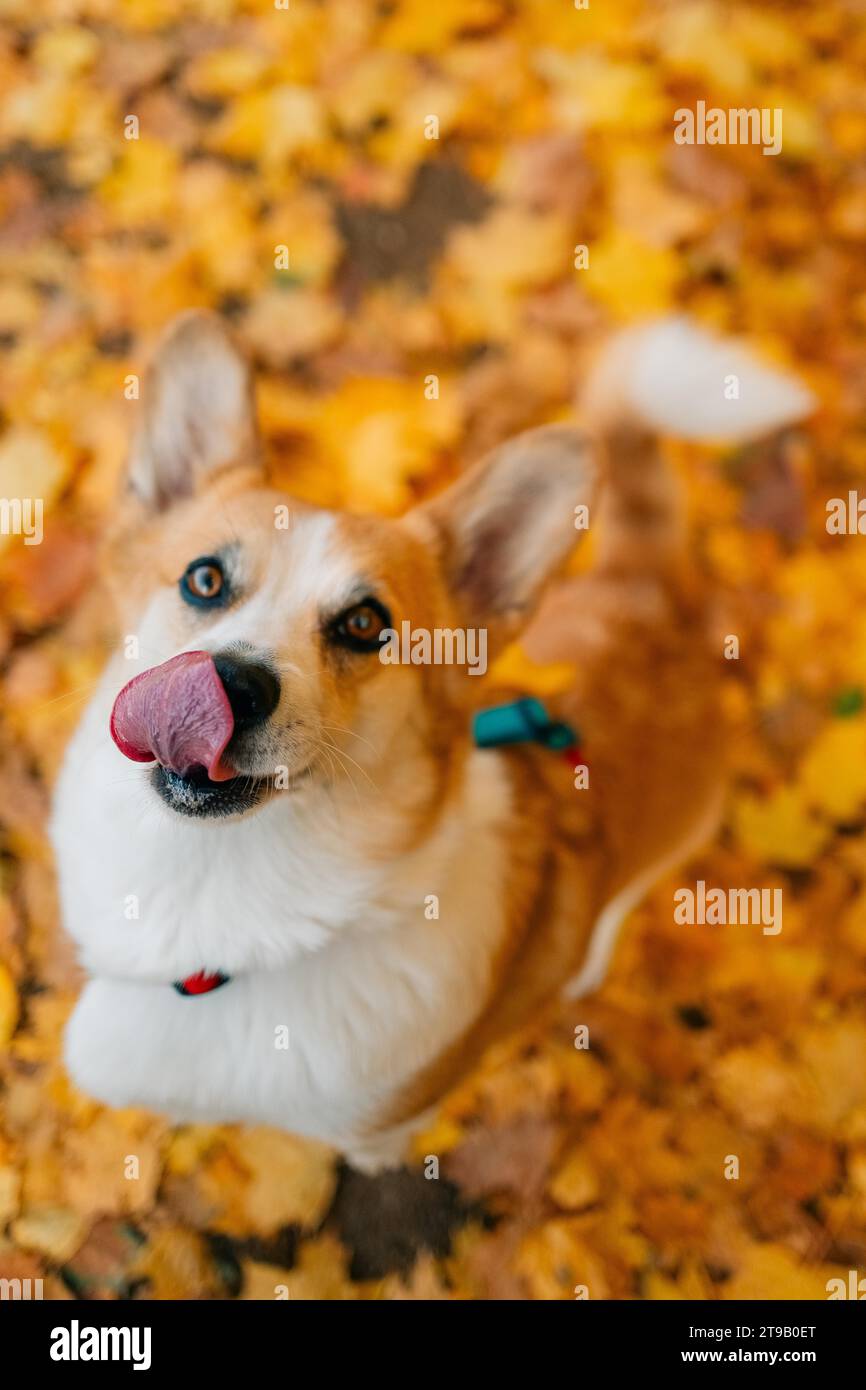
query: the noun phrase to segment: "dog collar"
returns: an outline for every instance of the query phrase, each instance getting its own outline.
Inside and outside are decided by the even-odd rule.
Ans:
[[[174,983],[174,989],[181,995],[187,997],[197,996],[209,993],[219,988],[230,981],[230,977],[220,972],[209,974],[202,971],[190,976],[183,980]]]
[[[567,723],[552,720],[542,703],[537,698],[525,697],[512,702],[499,705],[480,711],[474,715],[472,730],[474,741],[479,748],[489,748],[526,742],[533,742],[555,751],[567,752],[570,759],[579,740],[577,731]]]

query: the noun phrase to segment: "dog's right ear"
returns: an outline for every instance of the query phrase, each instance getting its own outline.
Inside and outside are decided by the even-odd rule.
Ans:
[[[157,348],[144,382],[139,418],[130,453],[129,476],[134,493],[149,507],[160,511],[179,499],[192,495],[209,476],[237,464],[258,464],[260,460],[250,369],[217,315],[194,309],[174,319]]]
[[[576,505],[589,505],[595,497],[598,468],[596,448],[580,429],[562,425],[550,425],[528,430],[505,443],[468,470],[446,490],[408,514],[409,525],[421,526],[438,555],[441,571],[467,626],[484,628],[488,634],[488,650],[494,655],[526,625],[545,585],[556,575],[581,537],[575,528]]]

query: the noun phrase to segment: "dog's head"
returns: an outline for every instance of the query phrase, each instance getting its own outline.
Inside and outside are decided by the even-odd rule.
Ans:
[[[178,814],[201,816],[243,815],[281,792],[360,773],[375,781],[378,768],[408,740],[440,750],[466,721],[468,675],[512,638],[525,621],[547,579],[559,568],[575,541],[574,506],[587,502],[595,467],[585,437],[565,426],[531,431],[494,452],[437,498],[394,520],[316,509],[268,488],[261,461],[248,369],[217,318],[196,311],[179,319],[164,338],[144,386],[140,421],[131,452],[130,496],[109,547],[109,573],[137,674],[120,692],[111,718],[114,741],[129,758],[153,765],[147,775],[154,793]]]

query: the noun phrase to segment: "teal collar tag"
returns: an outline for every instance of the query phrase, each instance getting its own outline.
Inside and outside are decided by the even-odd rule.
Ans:
[[[533,742],[553,750],[564,750],[578,743],[577,731],[566,723],[553,721],[540,701],[534,698],[528,697],[480,711],[474,716],[472,730],[475,744],[482,749],[526,742]]]

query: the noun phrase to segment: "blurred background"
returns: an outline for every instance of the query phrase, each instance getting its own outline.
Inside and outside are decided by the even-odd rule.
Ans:
[[[710,0],[620,0],[579,9],[569,0],[290,0],[286,10],[264,0],[0,0],[0,496],[45,499],[43,544],[0,535],[0,1277],[43,1277],[47,1297],[304,1298],[570,1298],[581,1283],[597,1298],[826,1298],[826,1280],[866,1269],[866,557],[863,538],[827,535],[826,505],[865,477],[866,14],[860,0],[750,5]],[[167,319],[192,304],[218,308],[254,357],[270,467],[279,484],[313,501],[395,513],[515,429],[568,417],[583,355],[611,326],[675,308],[749,340],[810,383],[822,407],[808,427],[739,452],[669,446],[687,486],[696,555],[717,586],[741,651],[725,682],[736,774],[718,838],[680,881],[784,888],[784,932],[673,925],[671,880],[628,919],[606,987],[502,1046],[446,1102],[416,1152],[440,1157],[439,1183],[399,1176],[376,1183],[345,1172],[328,1149],[267,1130],[170,1126],[151,1114],[105,1111],[71,1088],[59,1059],[59,1035],[81,980],[60,931],[45,823],[50,786],[111,634],[92,584],[97,548],[119,479],[132,411],[124,389]],[[674,143],[674,110],[697,104],[783,109],[783,151]],[[512,651],[509,672],[542,696],[557,678]],[[574,1050],[575,1024],[591,1026],[592,1051]],[[740,1158],[739,1180],[723,1176],[729,1154]]]

